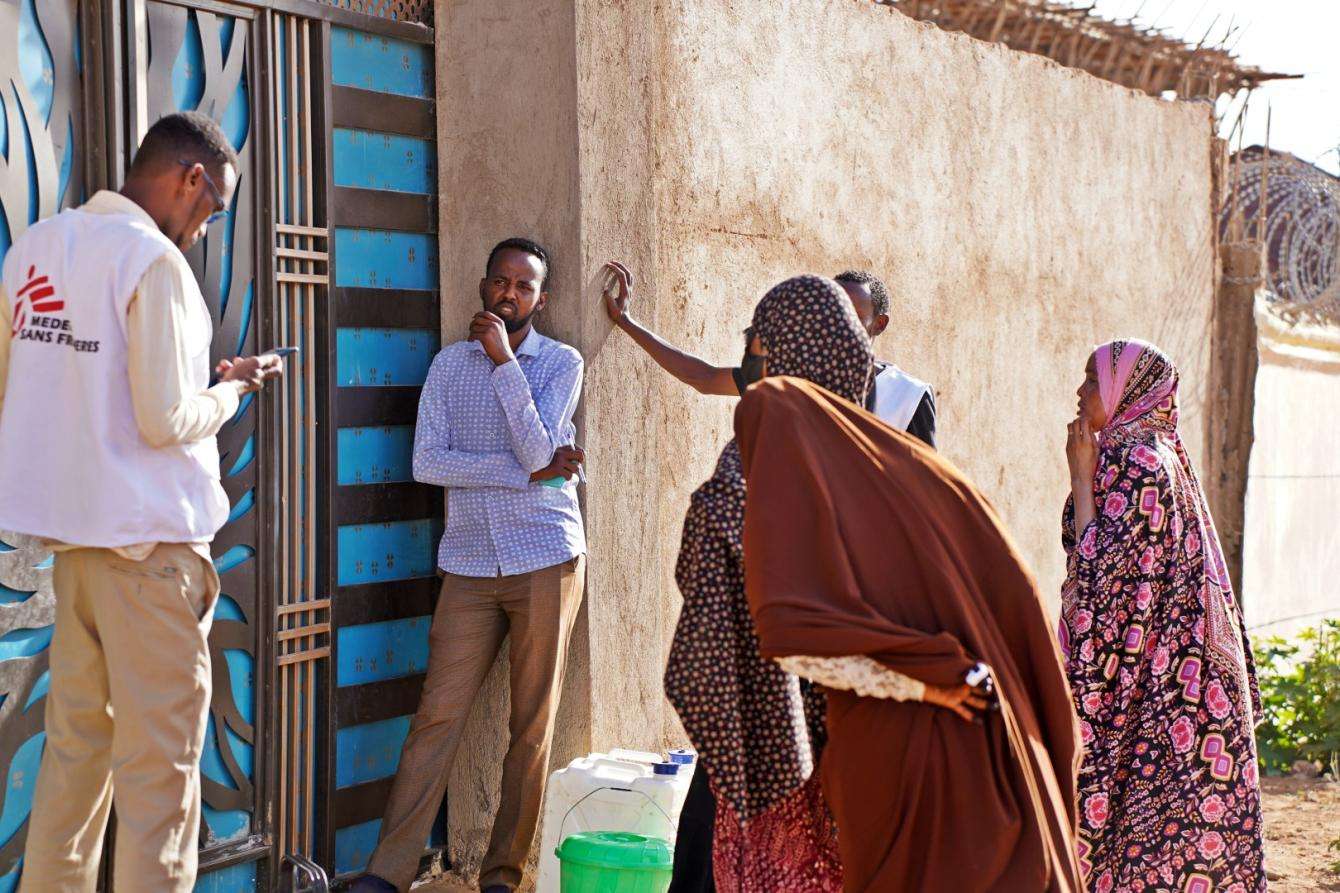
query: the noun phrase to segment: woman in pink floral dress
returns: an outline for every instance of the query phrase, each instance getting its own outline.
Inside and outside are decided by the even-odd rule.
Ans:
[[[1067,447],[1073,494],[1065,512],[1063,537],[1068,556],[1060,635],[1086,752],[1079,787],[1080,835],[1079,854],[1088,889],[1095,891],[1174,891],[1192,893],[1254,893],[1266,890],[1254,725],[1259,706],[1252,659],[1206,499],[1177,432],[1178,373],[1171,361],[1153,345],[1131,340],[1105,344],[1091,356]]]

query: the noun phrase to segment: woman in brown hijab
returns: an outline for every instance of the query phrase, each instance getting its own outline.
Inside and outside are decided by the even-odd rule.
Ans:
[[[712,477],[694,493],[685,523],[675,577],[684,599],[665,676],[665,689],[699,755],[717,803],[712,858],[716,888],[724,893],[823,893],[840,889],[842,881],[834,826],[813,771],[821,750],[823,703],[791,673],[761,657],[745,597],[742,545],[745,485],[734,440],[725,447]],[[851,400],[863,400],[873,365],[868,338],[842,290],[831,280],[803,275],[777,285],[758,304],[750,332],[750,348],[760,371],[804,377]],[[966,713],[964,685],[948,688],[922,687],[914,694]]]
[[[736,434],[748,489],[743,552],[748,596],[761,654],[828,684],[828,741],[821,769],[824,793],[837,823],[846,891],[1022,891],[1081,891],[1075,852],[1075,789],[1079,750],[1076,724],[1056,645],[1036,585],[987,500],[949,462],[840,397],[795,378],[769,378],[748,391],[736,413]],[[901,696],[888,671],[934,686],[959,686],[979,661],[989,666],[1000,709],[974,725],[919,701],[866,696],[858,692]]]

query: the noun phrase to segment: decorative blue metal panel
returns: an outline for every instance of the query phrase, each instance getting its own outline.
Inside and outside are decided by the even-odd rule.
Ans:
[[[332,77],[335,84],[392,94],[426,98],[433,98],[434,70],[433,54],[430,47],[344,28],[333,28],[332,33]]]
[[[342,687],[384,681],[425,672],[429,653],[429,633],[432,616],[421,616],[377,623],[342,627],[338,632],[339,648],[338,685]]]
[[[194,889],[196,893],[251,893],[258,890],[258,863],[250,862],[215,871],[200,877]]]
[[[11,0],[0,5],[0,102],[5,107],[0,117],[0,259],[12,243],[31,224],[83,199],[83,182],[76,156],[82,157],[82,132],[77,113],[82,95],[76,0],[43,0],[39,9],[33,0]]]
[[[337,260],[334,280],[337,286],[388,289],[433,290],[438,287],[438,257],[436,236],[430,234],[397,232],[382,230],[336,227],[334,240]]]
[[[215,716],[211,715],[207,722],[206,747],[202,754],[201,769],[203,775],[219,783],[231,786],[231,771],[223,758],[226,748],[235,758],[238,769],[248,778],[254,777],[254,746],[226,726],[221,735]],[[256,702],[255,660],[247,651],[234,648],[224,650],[223,655],[227,665],[226,675],[232,682],[234,699],[244,721],[254,726]],[[211,834],[223,841],[247,836],[251,829],[251,811],[246,809],[220,809],[205,803],[201,809]],[[245,624],[245,616],[236,601],[224,594],[215,610],[215,623],[226,621]]]
[[[292,69],[289,49],[278,32],[268,35],[275,59],[252,59],[262,22],[289,23],[285,14],[232,17],[217,3],[208,11],[162,0],[144,0],[142,17],[129,16],[116,39],[147,48],[143,79],[124,84],[128,105],[108,117],[119,128],[119,113],[137,122],[142,107],[148,123],[171,111],[195,108],[217,119],[240,152],[239,185],[231,213],[188,255],[216,322],[215,358],[254,352],[259,321],[273,320],[277,289],[263,281],[254,254],[261,207],[258,179],[266,163],[252,137],[260,120],[268,123],[277,174],[275,220],[319,229],[301,189],[290,190],[284,177],[313,172],[318,196],[331,174],[337,186],[428,195],[435,193],[434,148],[428,131],[413,137],[343,129],[333,158],[295,152],[287,139],[313,111],[307,92],[292,106],[286,81],[264,96],[256,92],[252,72],[275,71],[282,82]],[[260,625],[271,621],[261,578],[277,572],[271,549],[261,539],[258,519],[274,470],[270,439],[257,437],[261,403],[249,398],[218,438],[231,517],[214,544],[223,589],[210,642],[215,676],[202,769],[208,844],[231,843],[275,827],[258,820],[255,781],[265,755],[257,752],[256,723],[273,710],[257,689]],[[79,15],[79,0],[0,0],[0,256],[32,222],[85,199]],[[42,724],[52,609],[50,557],[31,541],[0,531],[0,811],[0,893],[13,889],[19,877],[25,824],[43,741]],[[432,48],[341,28],[334,31],[329,62],[333,82],[406,97],[433,98]],[[350,229],[342,233],[348,286],[433,291],[437,288],[437,253],[434,235]],[[351,563],[332,570],[332,578],[371,582],[431,576],[439,519],[339,530]],[[435,333],[422,331],[383,336],[364,329],[337,368],[351,370],[348,384],[419,384],[438,343]],[[341,431],[340,440],[354,444],[337,471],[353,484],[408,481],[411,427]],[[424,618],[384,637],[396,650],[395,659],[368,669],[371,674],[414,672],[425,658]],[[263,863],[245,863],[202,876],[196,889],[217,893],[263,888],[269,874]],[[350,867],[349,852],[370,853],[379,823],[340,832],[335,856],[340,868]],[[351,629],[350,656],[377,644],[377,635]],[[322,472],[310,464],[294,498],[305,498]],[[296,61],[308,77],[323,56]],[[130,0],[114,0],[101,8],[126,12]],[[312,321],[299,307],[294,325]],[[312,405],[304,391],[297,406]],[[122,134],[97,134],[115,142]]]
[[[336,128],[333,134],[333,159],[334,181],[337,186],[423,194],[434,192],[436,181],[434,146],[430,141],[393,134]]]
[[[337,545],[339,556],[337,573],[339,586],[345,586],[409,579],[430,576],[434,573],[436,544],[441,535],[442,523],[434,518],[415,521],[404,521],[381,524],[342,526],[337,530]]]
[[[377,843],[382,819],[376,819],[371,821],[339,829],[335,835],[335,867],[338,874],[345,875],[363,870],[369,861]],[[427,845],[434,847],[446,847],[446,828],[444,812],[435,823]]]
[[[339,485],[353,485],[404,482],[412,480],[412,458],[414,426],[404,425],[385,427],[355,427],[338,429],[337,440],[339,461],[337,479]]]
[[[341,875],[350,874],[362,870],[370,859],[378,840],[382,819],[376,819],[371,821],[338,829],[335,833],[335,871]]]
[[[414,204],[403,193],[432,196],[437,190],[431,127],[410,136],[353,129],[376,100],[354,91],[336,89],[333,165],[336,208],[344,208],[333,235],[333,281],[345,306],[358,301],[359,324],[334,320],[336,404],[346,425],[333,438],[337,487],[346,488],[333,497],[336,505],[386,505],[377,486],[411,481],[413,430],[399,408],[389,417],[400,423],[392,427],[370,427],[384,416],[377,391],[420,386],[440,345],[437,332],[402,317],[405,291],[422,292],[425,300],[435,300],[439,281],[437,237],[430,222],[407,223],[387,214],[387,209]],[[440,518],[418,520],[422,508],[378,513],[390,523],[354,525],[336,515],[335,601],[351,624],[337,629],[335,637],[336,686],[331,700],[338,704],[377,704],[380,685],[421,674],[427,665],[429,617],[384,602],[402,581],[416,581],[410,589],[422,594],[436,567],[435,553],[442,526]],[[433,98],[433,56],[431,48],[335,27],[331,36],[331,74],[334,85],[402,97]],[[353,786],[393,774],[410,718],[385,719],[387,712],[359,717],[360,725],[346,726],[351,716],[337,711],[335,741],[336,802],[364,795]],[[380,820],[343,827],[339,808],[331,810],[335,870],[343,875],[363,868],[375,847]],[[368,228],[372,217],[390,222],[394,231]],[[406,407],[403,392],[386,395],[398,407]],[[443,826],[431,838],[438,846],[446,838]],[[359,209],[369,207],[367,223]]]
[[[337,734],[338,754],[336,769],[336,788],[344,788],[394,775],[398,765],[402,745],[409,732],[412,716],[404,716],[386,720],[341,728]]]
[[[422,386],[438,347],[437,333],[421,329],[361,328],[342,328],[337,331],[337,359],[336,382],[342,387]]]

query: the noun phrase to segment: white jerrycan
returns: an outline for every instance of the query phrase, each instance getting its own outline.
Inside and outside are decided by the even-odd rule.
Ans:
[[[636,833],[665,839],[673,847],[679,819],[687,794],[694,766],[668,762],[660,762],[652,767],[652,774],[636,779],[631,786],[634,791],[644,794],[647,800],[639,811],[636,826],[626,829]]]
[[[637,761],[616,759],[604,754],[596,753],[573,761],[565,768],[553,772],[548,781],[543,812],[537,893],[558,893],[560,886],[560,867],[555,851],[562,841],[561,836],[582,831],[611,830],[630,830],[638,823],[641,809],[647,802],[642,794],[633,792],[633,785],[638,779],[652,775],[651,765]],[[657,836],[665,836],[663,823]]]
[[[666,760],[656,753],[617,749],[606,754],[596,753],[572,761],[566,768],[554,772],[549,779],[543,812],[537,893],[560,893],[560,865],[555,852],[567,835],[583,831],[627,831],[661,838],[674,845],[678,822],[697,761],[695,752],[685,749],[670,751]]]

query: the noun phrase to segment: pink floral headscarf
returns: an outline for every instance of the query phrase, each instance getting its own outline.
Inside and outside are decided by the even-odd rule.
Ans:
[[[1152,414],[1163,417],[1175,427],[1177,419],[1177,397],[1179,377],[1173,361],[1157,347],[1147,342],[1134,339],[1113,340],[1098,347],[1094,354],[1100,397],[1108,417],[1105,432],[1122,428]]]
[[[1172,360],[1155,345],[1136,339],[1118,339],[1099,346],[1094,353],[1100,396],[1109,419],[1100,435],[1100,443],[1114,447],[1143,439],[1153,433],[1162,435],[1175,452],[1184,474],[1191,482],[1195,500],[1191,508],[1206,533],[1207,573],[1211,580],[1228,591],[1231,587],[1225,559],[1204,492],[1177,430],[1179,415],[1178,402],[1179,374]]]

